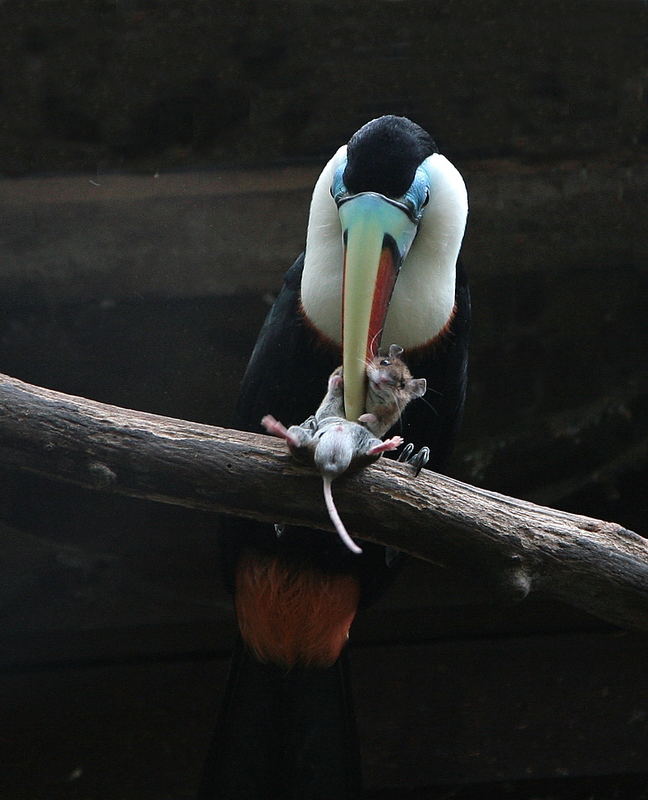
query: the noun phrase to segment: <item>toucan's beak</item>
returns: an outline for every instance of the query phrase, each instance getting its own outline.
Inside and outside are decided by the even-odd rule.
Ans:
[[[391,296],[401,266],[415,237],[418,224],[404,205],[375,193],[367,192],[345,197],[338,203],[344,243],[344,264],[342,326],[345,412],[347,419],[356,420],[365,410],[366,382],[366,362],[377,353]]]

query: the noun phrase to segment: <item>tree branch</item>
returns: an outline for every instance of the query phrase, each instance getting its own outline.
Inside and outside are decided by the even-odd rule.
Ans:
[[[392,546],[416,556],[468,574],[507,598],[524,598],[532,589],[550,595],[616,624],[648,630],[648,541],[616,524],[571,514],[491,492],[424,470],[415,480],[409,467],[383,459],[360,473],[342,477],[334,485],[336,503],[348,529],[361,538]],[[37,387],[0,375],[0,457],[3,467],[29,471],[89,488],[161,502],[272,522],[285,522],[331,530],[321,494],[321,480],[313,471],[294,462],[281,442],[273,438],[127,410]]]

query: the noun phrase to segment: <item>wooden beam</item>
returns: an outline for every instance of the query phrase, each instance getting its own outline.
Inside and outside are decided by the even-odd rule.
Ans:
[[[427,471],[415,479],[407,466],[383,460],[362,472],[339,479],[334,486],[338,507],[349,530],[360,538],[392,546],[417,557],[445,565],[489,586],[495,594],[515,600],[538,590],[612,622],[629,627],[648,629],[648,541],[617,524],[567,513],[491,492]],[[0,461],[5,467],[25,470],[89,488],[270,522],[285,522],[331,531],[321,496],[321,481],[314,472],[293,462],[281,442],[265,436],[209,426],[120,408],[30,385],[6,376],[0,376]]]

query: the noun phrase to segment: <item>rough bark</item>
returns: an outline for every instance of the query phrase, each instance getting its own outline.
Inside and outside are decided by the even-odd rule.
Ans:
[[[414,555],[469,574],[504,597],[520,599],[536,589],[622,626],[648,629],[648,541],[617,524],[571,514],[491,492],[427,471],[414,480],[409,467],[384,460],[359,473],[340,478],[334,486],[337,505],[347,527],[360,538],[387,544]],[[275,522],[286,522],[331,530],[322,499],[320,478],[312,471],[293,462],[282,442],[268,437],[123,409],[25,384],[12,378],[0,375],[0,461],[5,468],[25,470],[81,486],[166,503]]]

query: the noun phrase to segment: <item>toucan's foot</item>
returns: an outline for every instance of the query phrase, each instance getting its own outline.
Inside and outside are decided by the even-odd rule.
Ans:
[[[422,468],[428,463],[430,456],[430,449],[426,446],[422,447],[417,453],[414,453],[415,448],[412,443],[408,443],[399,455],[397,460],[412,465],[415,471],[415,478],[419,474]]]
[[[400,462],[408,463],[410,458],[414,452],[415,447],[412,443],[408,443],[403,449],[396,460]]]

